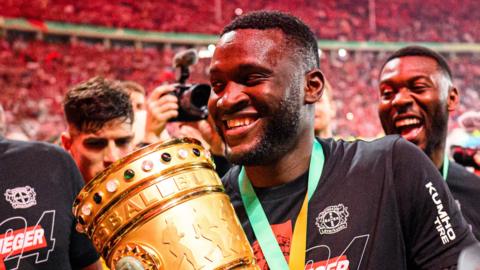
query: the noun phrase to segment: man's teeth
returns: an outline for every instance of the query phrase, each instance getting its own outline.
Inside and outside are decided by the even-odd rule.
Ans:
[[[407,119],[403,119],[398,121],[397,120],[395,124],[397,128],[405,126],[420,124],[420,120],[416,118],[405,118]]]
[[[228,128],[232,128],[249,125],[255,121],[255,119],[251,118],[239,118],[235,119],[227,120],[227,126]]]

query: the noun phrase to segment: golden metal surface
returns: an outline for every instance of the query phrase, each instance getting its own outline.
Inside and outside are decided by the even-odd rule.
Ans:
[[[173,140],[162,144],[154,144],[141,149],[113,164],[84,187],[75,200],[73,211],[79,222],[76,229],[88,235],[111,269],[115,270],[115,264],[123,257],[135,258],[145,269],[155,270],[178,269],[260,269],[256,265],[252,250],[220,181],[208,152],[194,139],[185,138]]]

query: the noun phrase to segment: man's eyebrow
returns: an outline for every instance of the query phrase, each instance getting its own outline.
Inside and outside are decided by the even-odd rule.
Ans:
[[[133,135],[129,135],[127,136],[119,137],[114,139],[115,141],[120,140],[124,140],[133,139],[134,137]]]
[[[417,76],[413,77],[407,81],[412,82],[414,82],[418,80],[423,79],[427,80],[428,82],[432,82],[431,78],[428,76],[422,75]]]
[[[261,65],[254,63],[248,63],[239,65],[240,72],[242,72],[258,71],[268,73],[272,73],[272,70],[267,67],[263,66],[265,65]]]
[[[274,72],[269,68],[263,65],[261,65],[257,63],[243,63],[236,66],[235,71],[239,73],[243,73],[250,72],[254,71],[267,73],[270,74]],[[216,67],[214,67],[210,69],[210,75],[215,74],[220,74],[224,72],[220,68]]]
[[[379,83],[380,86],[385,84],[388,85],[396,85],[403,84],[404,82],[402,79],[401,81],[390,78],[389,78],[385,80],[381,80]],[[412,77],[407,80],[406,81],[407,85],[408,83],[412,83],[418,80],[423,79],[427,80],[428,82],[432,82],[429,76],[423,75],[419,75]]]
[[[104,147],[108,144],[108,140],[105,138],[93,137],[89,137],[91,138],[85,138],[87,139],[83,140],[82,144],[86,146],[86,147],[90,147],[92,145],[102,145],[100,146]]]
[[[84,141],[96,141],[103,140],[107,140],[106,138],[100,137],[88,137],[87,139],[86,137]]]

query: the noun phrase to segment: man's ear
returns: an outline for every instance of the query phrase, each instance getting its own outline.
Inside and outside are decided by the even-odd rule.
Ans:
[[[317,68],[315,68],[307,73],[305,76],[306,83],[305,86],[305,103],[308,104],[313,104],[317,102],[321,97],[323,93],[324,85],[324,76],[322,72]]]
[[[460,99],[459,94],[459,93],[456,87],[452,86],[448,91],[447,102],[447,108],[449,112],[451,112],[455,111],[458,105]]]
[[[61,140],[62,146],[67,152],[70,151],[72,144],[72,138],[69,132],[67,131],[65,131],[61,133]]]

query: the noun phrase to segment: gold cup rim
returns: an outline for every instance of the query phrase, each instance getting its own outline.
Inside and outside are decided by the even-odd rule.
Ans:
[[[203,147],[200,141],[196,139],[189,137],[184,137],[182,138],[175,138],[170,140],[158,142],[148,145],[132,152],[126,156],[118,160],[110,165],[104,170],[98,174],[90,181],[84,186],[77,196],[75,202],[74,200],[73,209],[74,209],[80,204],[83,199],[82,195],[86,192],[88,193],[95,188],[98,184],[102,183],[105,178],[112,174],[116,172],[125,166],[138,159],[148,154],[167,147],[177,144],[186,143],[195,144],[201,147]]]

